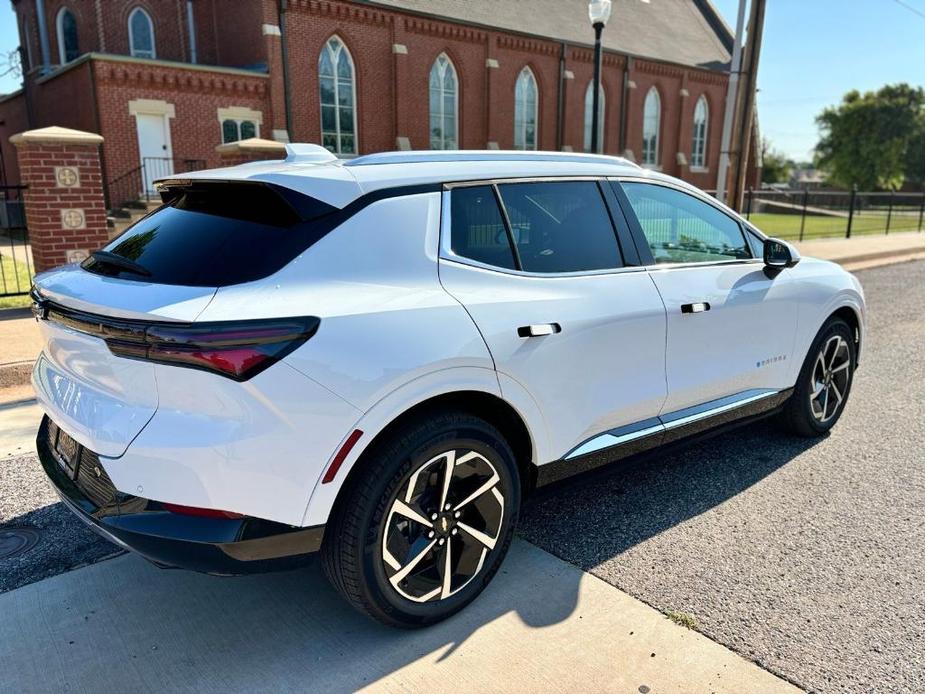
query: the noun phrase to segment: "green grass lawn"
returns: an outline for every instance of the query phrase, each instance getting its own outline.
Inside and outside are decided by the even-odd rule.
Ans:
[[[798,214],[756,213],[749,216],[749,221],[769,236],[785,239],[798,239],[800,235],[802,217]],[[835,237],[845,237],[848,218],[823,215],[813,216],[808,215],[805,220],[804,239]],[[852,236],[866,234],[882,234],[886,232],[887,214],[882,211],[865,211],[855,215],[852,224]],[[919,231],[919,216],[917,212],[899,212],[893,214],[890,220],[890,232],[911,231]]]
[[[0,294],[22,291],[28,291],[32,280],[29,270],[24,262],[19,260],[15,261],[6,254],[0,256]],[[0,308],[28,307],[31,303],[27,294],[20,296],[12,296],[0,297]]]

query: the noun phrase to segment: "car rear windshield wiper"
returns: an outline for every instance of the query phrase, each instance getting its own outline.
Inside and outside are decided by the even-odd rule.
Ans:
[[[99,250],[91,253],[92,258],[99,263],[111,266],[141,276],[150,277],[151,273],[148,269],[133,261],[125,257],[107,251]]]

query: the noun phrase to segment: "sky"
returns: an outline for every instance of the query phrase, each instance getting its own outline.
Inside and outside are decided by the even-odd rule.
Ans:
[[[844,93],[853,89],[861,91],[874,90],[885,84],[903,82],[925,87],[925,0],[768,0],[758,75],[758,110],[761,133],[774,147],[798,161],[810,160],[819,135],[814,118],[827,106],[837,104]],[[734,30],[739,0],[711,0]]]
[[[819,135],[813,118],[827,106],[838,103],[844,93],[852,89],[871,90],[886,84],[904,81],[919,86],[925,86],[925,0],[768,0],[763,44],[759,69],[758,110],[762,134],[777,149],[799,161],[810,159]],[[9,0],[0,0],[0,56],[18,45],[16,22]],[[733,29],[739,0],[712,0]],[[20,87],[16,78],[0,76],[0,93],[7,93]],[[620,21],[616,14],[611,21]]]

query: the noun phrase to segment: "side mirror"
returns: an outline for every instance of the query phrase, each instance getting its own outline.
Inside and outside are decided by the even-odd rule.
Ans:
[[[792,245],[784,241],[773,238],[769,238],[764,241],[763,252],[763,258],[765,265],[769,268],[781,270],[782,269],[792,267],[798,263],[800,259],[799,251]]]

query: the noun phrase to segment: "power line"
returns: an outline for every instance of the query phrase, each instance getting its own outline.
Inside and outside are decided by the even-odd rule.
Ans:
[[[909,4],[903,0],[893,0],[895,3],[913,13],[924,19],[925,19],[925,12]]]

